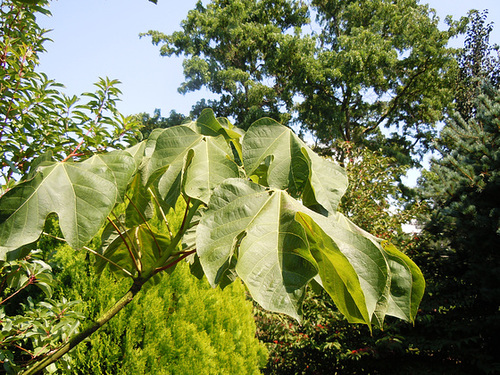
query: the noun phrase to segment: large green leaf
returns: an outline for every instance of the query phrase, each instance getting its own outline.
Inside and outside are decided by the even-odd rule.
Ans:
[[[157,137],[154,150],[151,156],[148,171],[150,184],[157,177],[157,188],[162,198],[171,206],[175,204],[183,186],[187,195],[207,203],[213,188],[225,179],[238,176],[238,167],[231,159],[231,150],[222,136],[204,136],[185,126],[177,126],[165,130]]]
[[[306,146],[290,129],[269,118],[264,118],[254,123],[248,130],[243,139],[243,163],[248,176],[252,176],[262,163],[269,161],[269,166],[267,174],[267,180],[270,187],[289,191],[291,195],[296,196],[301,194],[309,177],[309,160],[302,150]]]
[[[141,167],[146,170],[145,175],[145,181],[150,184],[169,169],[170,170],[164,179],[164,186],[162,193],[166,193],[166,187],[170,187],[177,178],[182,169],[187,153],[203,139],[203,135],[197,133],[188,127],[184,126],[175,126],[155,133],[155,141],[149,145],[148,151],[154,146],[147,164]]]
[[[401,252],[393,245],[387,241],[381,243],[382,247],[387,254],[391,271],[392,278],[390,292],[390,304],[388,310],[388,315],[390,315],[413,322],[417,314],[419,305],[424,293],[425,287],[425,280],[421,271],[411,259]],[[408,304],[410,307],[408,310]]]
[[[217,286],[232,269],[243,279],[254,299],[267,309],[286,313],[294,317],[299,318],[304,289],[308,282],[318,274],[320,282],[350,322],[381,325],[386,315],[391,315],[412,321],[423,292],[423,279],[418,269],[411,261],[392,247],[383,248],[377,239],[356,226],[341,214],[323,216],[305,207],[282,190],[265,188],[246,180],[238,179],[229,179],[215,189],[197,231],[197,249],[201,264],[211,284]]]
[[[387,241],[383,241],[360,228],[343,215],[337,215],[337,221],[339,225],[354,233],[370,240],[382,254],[386,260],[389,271],[389,277],[384,295],[387,300],[380,300],[373,318],[377,319],[379,325],[383,320],[383,316],[389,315],[410,321],[414,321],[417,313],[419,304],[423,296],[425,288],[425,280],[422,273],[416,264],[407,256],[396,248],[394,245]]]
[[[302,200],[306,206],[321,205],[326,212],[335,213],[338,204],[347,187],[348,182],[345,171],[336,164],[316,154],[288,128],[271,119],[262,119],[252,124],[243,139],[243,162],[248,176],[256,175],[260,181],[266,181],[270,187],[286,190],[293,196],[299,196],[303,194]],[[262,178],[261,171],[264,166],[266,178]]]
[[[214,286],[222,280],[233,263],[232,259],[237,259],[235,270],[245,283],[254,299],[265,308],[273,311],[286,313],[298,319],[307,283],[317,274],[315,262],[307,247],[307,240],[303,229],[295,220],[295,212],[293,208],[297,203],[282,190],[267,190],[261,186],[242,179],[229,179],[215,189],[210,201],[209,208],[203,217],[197,229],[197,251],[209,282]]]
[[[244,133],[243,130],[237,128],[233,125],[225,118],[216,118],[214,114],[213,110],[207,108],[203,110],[197,119],[186,126],[188,126],[200,134],[208,136],[212,136],[216,137],[222,135],[227,142],[232,144],[241,159],[241,145],[239,140]]]
[[[346,316],[349,322],[370,324],[370,315],[367,308],[365,296],[361,287],[360,281],[355,269],[346,256],[340,249],[336,241],[326,234],[320,226],[309,216],[300,211],[297,215],[297,219],[305,228],[311,251],[313,256],[317,262],[321,284],[325,290],[329,293],[339,310]]]
[[[327,218],[318,214],[308,213],[321,228],[336,244],[340,250],[347,258],[357,273],[364,296],[369,318],[370,320],[366,323],[373,322],[373,316],[385,312],[387,305],[387,293],[391,275],[384,252],[378,242],[373,240],[370,235],[364,236],[364,232],[357,231],[355,226],[342,215],[337,213],[336,215]]]
[[[321,157],[308,148],[303,149],[309,158],[311,167],[309,180],[305,187],[302,199],[304,205],[311,207],[318,204],[326,210],[330,214],[336,213],[338,205],[347,188],[348,184],[347,174],[343,168],[329,160]]]
[[[222,136],[217,137],[207,137],[192,149],[193,154],[184,177],[184,190],[189,197],[198,199],[205,203],[208,203],[212,190],[218,185],[228,178],[238,177],[239,173],[237,165],[230,159],[231,151],[229,147]]]
[[[298,220],[306,224],[305,228],[314,227],[314,232],[306,231],[310,239],[312,238],[319,243],[318,238],[322,238],[320,253],[313,251],[314,258],[319,262],[318,254],[323,257],[333,250],[339,249],[345,256],[357,274],[364,296],[369,319],[365,322],[381,326],[386,315],[394,316],[409,321],[414,321],[417,312],[417,308],[422,298],[425,285],[423,276],[418,268],[409,258],[387,242],[382,242],[378,239],[357,226],[340,213],[327,218],[313,212],[308,212],[307,216],[303,213],[298,214]],[[356,311],[360,306],[351,306],[346,316],[349,320],[354,322],[356,317]],[[337,301],[334,290],[329,289],[328,285],[324,285],[326,291]],[[334,270],[322,271],[331,274]]]
[[[111,210],[120,197],[135,170],[135,163],[133,157],[126,152],[117,152],[100,156],[95,156],[82,163],[65,162],[42,167],[31,180],[21,183],[3,195],[0,199],[0,259],[5,259],[7,253],[37,240],[43,229],[46,218],[50,214],[55,212],[58,216],[62,232],[69,245],[75,248],[81,248],[97,233]]]

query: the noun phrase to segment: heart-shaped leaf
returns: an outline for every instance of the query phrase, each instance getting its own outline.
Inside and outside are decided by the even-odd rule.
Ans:
[[[157,137],[154,150],[150,159],[150,164],[147,168],[149,172],[149,183],[153,182],[158,176],[157,187],[161,196],[171,207],[175,204],[183,186],[187,195],[207,203],[213,188],[227,178],[237,177],[239,173],[237,165],[232,160],[231,156],[232,152],[222,136],[213,137],[200,135],[188,127],[184,126],[179,126],[166,129]]]
[[[245,283],[254,299],[265,308],[277,312],[282,312],[299,319],[306,285],[317,273],[315,262],[308,249],[307,240],[303,229],[295,220],[295,212],[293,208],[297,203],[282,190],[271,191],[244,179],[229,179],[215,189],[210,201],[209,208],[201,220],[197,230],[197,251],[209,282],[213,285],[218,284],[230,267],[233,257],[237,259],[235,270]]]
[[[264,181],[260,172],[264,166],[266,180],[270,187],[285,190],[294,197],[302,196],[303,203],[307,206],[321,205],[325,211],[331,214],[335,214],[339,201],[346,190],[348,182],[345,171],[336,164],[317,155],[299,138],[288,128],[271,119],[262,119],[252,124],[243,139],[243,163],[248,176],[256,175],[255,180]]]
[[[293,196],[297,196],[301,194],[309,177],[309,159],[303,154],[302,149],[305,145],[289,128],[283,126],[272,119],[264,118],[254,123],[248,130],[243,139],[243,163],[248,176],[252,175],[263,162],[270,160],[267,177],[268,182],[270,187],[285,190],[285,189]]]
[[[238,177],[239,174],[238,167],[230,158],[231,151],[229,147],[222,136],[217,137],[208,137],[192,148],[193,154],[184,177],[184,190],[189,197],[198,199],[205,203],[208,203],[212,190],[218,185],[228,178]]]
[[[46,218],[49,214],[54,213],[58,215],[62,232],[69,245],[75,248],[81,248],[97,233],[128,183],[132,174],[135,170],[134,158],[124,151],[100,156],[95,156],[82,163],[65,162],[42,167],[31,180],[21,183],[3,195],[0,199],[0,259],[5,259],[7,253],[29,243],[36,241],[42,232]]]

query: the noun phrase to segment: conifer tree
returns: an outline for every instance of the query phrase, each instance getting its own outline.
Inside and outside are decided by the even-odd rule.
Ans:
[[[435,348],[440,348],[433,353],[443,359],[461,361],[463,370],[476,373],[498,371],[500,367],[494,349],[497,338],[493,333],[500,329],[500,315],[498,309],[500,298],[498,287],[500,280],[500,255],[498,246],[500,238],[500,91],[485,83],[483,93],[474,104],[477,109],[477,114],[466,122],[458,113],[446,125],[442,132],[438,148],[443,158],[434,160],[430,172],[426,173],[422,193],[430,205],[432,214],[423,234],[430,236],[424,248],[420,250],[421,255],[428,254],[426,274],[429,286],[429,295],[426,306],[430,306],[427,317],[431,320],[432,340]]]

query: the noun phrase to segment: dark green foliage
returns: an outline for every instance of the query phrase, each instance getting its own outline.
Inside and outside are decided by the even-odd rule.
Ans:
[[[436,375],[445,373],[439,362],[422,356],[409,338],[414,328],[408,324],[400,324],[391,319],[387,320],[383,331],[375,329],[371,336],[366,327],[349,324],[338,312],[327,296],[310,291],[305,301],[304,314],[304,323],[300,325],[286,317],[273,315],[260,310],[256,311],[259,338],[266,343],[270,351],[270,357],[263,373],[268,374],[338,375],[351,374],[389,375],[430,374],[436,368]]]
[[[500,58],[498,45],[491,45],[489,41],[490,34],[493,28],[493,23],[486,24],[487,15],[487,11],[480,12],[473,10],[469,12],[469,23],[466,36],[464,48],[462,49],[458,58],[459,67],[458,80],[458,86],[455,95],[456,109],[465,122],[476,114],[477,97],[481,92],[481,87],[484,81],[489,82],[494,88],[500,88]]]
[[[266,115],[286,124],[290,116],[285,112],[292,104],[293,92],[289,86],[285,75],[278,73],[277,58],[305,53],[304,46],[297,33],[308,21],[308,8],[300,2],[288,0],[270,1],[241,0],[235,1],[217,0],[204,5],[200,0],[182,23],[182,31],[167,35],[157,31],[150,31],[146,34],[151,36],[154,44],[161,44],[161,54],[167,56],[183,54],[187,57],[183,64],[186,80],[178,90],[183,93],[198,90],[205,86],[211,91],[220,95],[219,99],[210,101],[196,106],[195,111],[208,106],[214,110],[217,116],[234,118],[240,127],[246,129],[255,121]],[[289,46],[298,43],[293,52]]]
[[[66,338],[77,330],[82,316],[73,310],[79,302],[56,298],[52,299],[52,289],[55,285],[52,274],[52,267],[43,261],[40,252],[36,252],[29,257],[15,261],[0,264],[0,373],[4,371],[9,374],[14,374],[27,364],[44,356],[48,352],[57,348]]]
[[[160,109],[155,109],[153,117],[146,113],[142,113],[137,116],[142,126],[140,130],[144,138],[147,138],[152,131],[157,128],[166,128],[177,125],[180,125],[186,122],[190,121],[190,117],[184,115],[173,110],[170,111],[169,117],[166,118],[161,116],[161,112]]]
[[[255,337],[255,326],[251,313],[251,304],[245,297],[244,287],[238,282],[223,291],[211,288],[205,280],[198,280],[191,275],[186,264],[181,263],[171,275],[163,274],[158,285],[148,287],[114,319],[89,339],[69,353],[71,360],[71,374],[222,374],[258,374],[266,359],[266,351]],[[59,249],[57,257],[63,265],[63,270],[58,276],[63,284],[61,293],[71,298],[77,298],[85,301],[83,313],[88,319],[96,318],[118,299],[129,287],[123,279],[119,282],[106,270],[99,278],[86,260],[85,254],[75,254],[73,250],[65,247]]]
[[[260,340],[266,343],[270,351],[270,356],[266,367],[262,372],[266,374],[337,374],[340,370],[348,368],[347,364],[354,358],[354,350],[366,347],[366,339],[370,336],[367,328],[357,325],[350,325],[337,310],[329,297],[309,291],[305,301],[303,325],[299,324],[295,321],[284,316],[279,316],[256,308],[256,316],[258,327],[257,333]]]
[[[448,22],[449,28],[445,31],[438,30],[438,19],[428,6],[413,0],[391,1],[318,0],[311,2],[321,28],[318,32],[318,48],[315,55],[307,57],[295,69],[295,74],[291,77],[304,100],[298,105],[299,118],[304,127],[315,134],[324,147],[330,147],[334,141],[339,139],[378,148],[396,149],[408,155],[414,155],[427,148],[435,123],[442,117],[442,111],[451,101],[451,77],[455,64],[452,50],[446,46],[449,38],[457,33],[461,26],[457,23]],[[390,135],[391,142],[380,142],[380,137],[385,138],[379,130],[384,127],[399,130]],[[407,143],[407,137],[412,137],[414,144]]]
[[[428,316],[433,334],[434,345],[439,344],[433,351],[435,355],[457,361],[478,372],[498,371],[500,366],[494,349],[500,327],[500,317],[498,309],[500,298],[498,287],[500,280],[500,255],[499,250],[500,237],[500,92],[487,84],[483,88],[483,93],[476,102],[477,114],[467,122],[457,115],[443,129],[440,141],[442,158],[434,161],[431,171],[424,176],[423,191],[432,209],[430,220],[426,227],[426,250],[419,255],[428,259],[425,271],[432,285],[426,305],[431,309]]]

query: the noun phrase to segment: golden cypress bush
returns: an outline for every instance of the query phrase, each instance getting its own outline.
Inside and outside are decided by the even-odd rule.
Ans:
[[[113,320],[68,354],[72,358],[70,374],[259,374],[259,368],[265,365],[267,355],[266,348],[255,338],[255,325],[252,313],[252,304],[245,296],[244,286],[237,281],[224,290],[212,289],[205,279],[198,280],[190,274],[188,265],[182,262],[171,275],[164,274],[159,283],[144,291]],[[98,278],[83,253],[75,256],[74,250],[63,248],[58,251],[57,257],[62,266],[62,271],[58,276],[64,286],[64,294],[71,298],[84,300],[84,316],[97,317],[111,305],[129,287],[122,280],[119,284],[107,270]]]

